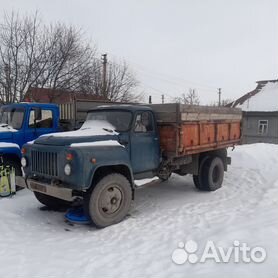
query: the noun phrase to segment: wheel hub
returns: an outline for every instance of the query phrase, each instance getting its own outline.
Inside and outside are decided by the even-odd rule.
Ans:
[[[101,203],[101,207],[102,211],[106,214],[112,214],[116,212],[120,207],[122,202],[122,194],[118,187],[116,186],[112,186],[108,188],[102,193]]]

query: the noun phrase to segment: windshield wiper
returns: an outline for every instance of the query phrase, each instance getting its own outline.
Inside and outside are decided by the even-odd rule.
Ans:
[[[106,128],[104,128],[102,129],[108,132],[113,133],[114,131],[114,130]]]

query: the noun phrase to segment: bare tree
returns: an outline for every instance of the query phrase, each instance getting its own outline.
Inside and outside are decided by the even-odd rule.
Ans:
[[[227,106],[233,102],[233,100],[229,99],[222,99],[221,104],[221,106]],[[213,102],[209,105],[212,106],[219,106],[219,105],[218,101],[214,101],[216,102]]]
[[[105,77],[106,83],[103,82],[103,77],[102,64],[100,60],[95,59],[94,64],[91,68],[91,72],[88,74],[87,78],[84,82],[84,87],[83,91],[89,92],[93,92],[96,94],[101,96],[106,99],[117,102],[138,102],[142,100],[143,96],[135,92],[138,82],[134,75],[129,68],[126,62],[117,63],[112,61],[107,64],[106,79]]]
[[[232,103],[234,101],[231,99],[223,99],[221,102],[222,107],[223,106],[226,106]]]
[[[134,76],[129,69],[128,65],[124,61],[120,64],[115,63],[111,62],[113,63],[108,64],[108,74],[107,78],[106,87],[104,88],[105,96],[112,101],[129,102],[136,102],[141,100],[142,96],[133,92],[138,84],[138,82]]]
[[[92,49],[88,44],[83,43],[82,39],[81,32],[72,27],[67,27],[64,25],[59,24],[48,28],[44,28],[44,38],[39,41],[43,44],[40,46],[43,51],[43,55],[40,60],[43,61],[36,69],[38,78],[36,79],[35,86],[40,87],[46,87],[56,89],[62,89],[72,91],[80,91],[84,77],[92,65],[92,61],[95,56],[95,48]]]
[[[0,102],[7,103],[22,101],[27,91],[32,87],[57,89],[65,91],[72,91],[76,92],[101,95],[106,98],[115,101],[123,101],[128,102],[138,100],[139,96],[133,93],[133,89],[137,86],[137,82],[133,75],[125,63],[120,64],[112,63],[108,64],[107,83],[103,84],[102,68],[101,61],[97,58],[97,52],[96,47],[88,44],[85,40],[81,31],[71,26],[69,27],[62,24],[58,24],[47,26],[42,24],[38,19],[38,14],[28,17],[20,17],[13,13],[9,16],[6,14],[0,27]]]
[[[189,89],[189,92],[187,94],[183,93],[180,97],[175,98],[175,100],[176,102],[191,105],[199,105],[200,103],[199,97],[195,89]]]
[[[32,19],[27,17],[21,20],[14,13],[10,17],[6,15],[4,18],[4,23],[0,25],[0,74],[1,98],[2,102],[14,102],[22,98],[29,85],[33,81],[31,77],[35,62],[34,54],[36,41],[35,38],[39,24],[37,20],[37,14]]]

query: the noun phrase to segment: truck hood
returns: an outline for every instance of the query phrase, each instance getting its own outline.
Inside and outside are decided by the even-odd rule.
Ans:
[[[75,143],[82,143],[113,140],[118,140],[118,133],[112,130],[106,129],[98,129],[100,130],[93,129],[89,129],[85,128],[87,129],[80,129],[75,131],[56,133],[44,135],[40,137],[34,141],[35,144],[48,145],[64,146],[68,146]]]
[[[8,139],[11,139],[13,136],[13,132],[17,132],[17,130],[12,128],[12,127],[7,124],[5,124],[1,123],[0,126],[0,141],[4,141]]]
[[[12,132],[1,132],[0,130],[0,141],[3,141],[1,142],[6,141],[8,141],[6,140],[12,139],[13,135],[12,136]]]

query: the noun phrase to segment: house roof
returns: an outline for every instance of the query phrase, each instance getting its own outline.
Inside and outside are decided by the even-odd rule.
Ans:
[[[273,80],[268,80],[256,81],[257,85],[255,89],[247,93],[232,103],[227,106],[233,107],[240,108],[244,111],[278,111],[278,79]]]
[[[69,91],[59,89],[41,88],[30,88],[26,94],[23,101],[28,102],[49,103],[56,103],[58,104],[70,102],[72,101],[72,99],[76,98],[84,100],[106,100],[101,96],[95,95]]]

